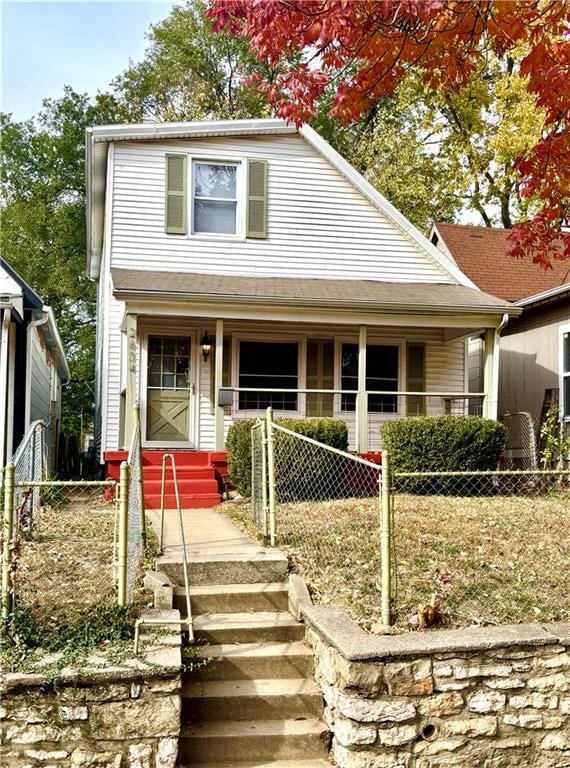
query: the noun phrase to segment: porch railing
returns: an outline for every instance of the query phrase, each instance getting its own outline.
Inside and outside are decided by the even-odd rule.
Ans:
[[[228,387],[222,389],[221,404],[227,406],[233,419],[253,419],[263,415],[267,407],[271,407],[277,418],[289,417],[297,418],[329,416],[345,421],[349,429],[349,444],[358,448],[364,443],[367,450],[379,450],[381,446],[380,430],[382,423],[393,418],[405,416],[450,414],[483,416],[484,392],[412,391],[371,390],[360,396],[357,390],[341,389],[323,389],[299,388],[293,389]],[[363,411],[365,415],[365,425],[358,426],[359,416]],[[366,441],[356,437],[359,429],[366,435]]]
[[[308,416],[315,415],[333,415],[342,418],[356,412],[356,399],[359,395],[358,390],[346,389],[289,388],[266,388],[222,387],[223,405],[231,406],[234,416],[246,418],[263,414],[267,407],[272,407],[274,411]],[[481,415],[485,392],[474,392],[369,390],[365,394],[367,401],[366,412],[380,416],[400,415],[420,415],[424,413],[472,413],[472,415]],[[373,407],[371,402],[373,398],[382,398]],[[328,411],[327,413],[310,413],[317,410]]]

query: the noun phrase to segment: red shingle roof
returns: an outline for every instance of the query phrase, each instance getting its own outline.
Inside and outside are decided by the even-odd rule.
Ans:
[[[553,269],[546,270],[528,260],[521,260],[508,256],[509,245],[508,238],[510,230],[474,226],[443,223],[436,223],[435,226],[442,240],[462,271],[484,292],[511,301],[516,301],[545,291],[570,281],[570,261],[552,261]]]

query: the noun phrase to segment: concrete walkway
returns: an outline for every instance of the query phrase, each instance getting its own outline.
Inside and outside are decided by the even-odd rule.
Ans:
[[[230,562],[239,563],[248,562],[252,564],[270,561],[281,562],[287,558],[278,550],[265,547],[242,531],[215,508],[182,510],[187,559],[190,564],[194,563],[215,562],[229,566]],[[179,518],[176,510],[165,510],[163,553],[157,560],[157,568],[161,570],[173,564],[182,562],[182,549]],[[148,510],[147,514],[157,535],[160,527],[160,510]],[[226,573],[225,584],[230,574]]]

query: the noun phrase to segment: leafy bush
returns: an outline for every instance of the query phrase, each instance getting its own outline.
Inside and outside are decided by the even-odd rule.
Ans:
[[[477,417],[445,415],[441,416],[403,418],[384,424],[382,428],[382,444],[389,453],[393,470],[400,472],[495,471],[506,440],[506,429],[502,423]],[[457,493],[476,490],[477,484],[474,479],[464,478],[435,480],[427,478],[414,480],[406,479],[402,489],[425,493],[444,492]]]
[[[252,419],[236,420],[229,428],[226,440],[226,449],[228,453],[228,471],[232,482],[242,496],[251,496],[251,430],[256,421]]]
[[[334,498],[340,494],[343,483],[343,469],[345,465],[343,458],[332,452],[278,431],[275,436],[276,446],[276,475],[275,480],[277,497],[280,501]],[[276,423],[290,430],[340,450],[346,451],[348,444],[348,430],[345,422],[329,418],[312,418],[308,419],[281,419]]]
[[[251,496],[251,430],[255,422],[254,420],[241,420],[233,423],[228,432],[226,447],[228,454],[228,466],[230,478],[242,496]],[[285,418],[276,420],[277,424],[297,433],[301,434],[341,450],[346,450],[348,445],[348,430],[344,422],[330,418],[319,418],[299,419]],[[312,449],[310,461],[303,458],[305,452],[300,445],[301,441],[279,432],[278,437],[282,447],[284,443],[291,442],[291,455],[296,455],[295,468],[290,468],[294,474],[288,478],[290,483],[296,480],[306,486],[316,487],[318,478],[324,470],[323,462],[316,459],[316,451]],[[282,456],[286,449],[280,448]]]

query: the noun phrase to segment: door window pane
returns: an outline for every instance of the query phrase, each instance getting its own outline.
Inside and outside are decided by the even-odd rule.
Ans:
[[[179,337],[166,337],[150,336],[148,342],[147,388],[179,390],[187,390],[189,385],[190,353],[189,338]]]
[[[239,410],[261,410],[270,406],[277,410],[297,410],[297,392],[287,392],[298,388],[298,346],[296,342],[291,343],[240,341],[239,375],[239,388],[250,388],[276,389],[281,391],[273,392],[239,392]]]

